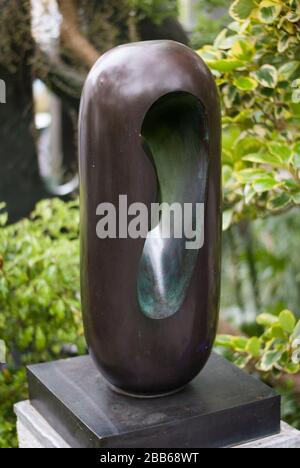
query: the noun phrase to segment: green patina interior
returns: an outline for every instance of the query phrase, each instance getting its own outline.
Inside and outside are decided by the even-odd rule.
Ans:
[[[143,123],[142,132],[143,143],[146,155],[151,159],[157,175],[158,195],[158,202],[175,203],[205,203],[207,184],[209,144],[209,138],[207,116],[204,108],[200,101],[189,93],[178,92],[165,95],[154,104],[147,114]],[[184,301],[191,281],[198,256],[199,250],[186,250],[186,238],[178,239],[172,236],[167,240],[160,235],[161,229],[161,222],[157,227],[148,233],[141,259],[137,284],[139,305],[143,314],[152,319],[165,319],[177,313]]]

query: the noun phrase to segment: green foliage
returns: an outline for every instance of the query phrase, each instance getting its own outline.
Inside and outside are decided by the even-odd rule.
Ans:
[[[221,93],[223,109],[223,177],[225,192],[225,209],[226,219],[236,223],[245,218],[250,219],[272,213],[277,214],[300,204],[300,138],[297,129],[300,122],[300,93],[299,89],[300,63],[299,42],[300,0],[236,0],[231,4],[230,13],[235,21],[219,34],[212,46],[204,46],[199,52],[215,74]],[[230,223],[226,222],[224,227],[229,227]]]
[[[299,373],[300,369],[300,320],[297,321],[295,315],[288,310],[284,310],[277,316],[267,313],[262,314],[257,317],[257,324],[262,327],[263,331],[259,337],[254,336],[249,338],[224,335],[218,336],[215,346],[225,348],[231,352],[231,360],[241,368],[248,368],[264,374],[272,373],[276,377],[283,374],[293,375]]]
[[[251,373],[258,375],[268,384],[276,388],[282,397],[282,419],[299,430],[300,428],[299,386],[298,379],[300,368],[300,322],[293,313],[285,309],[276,315],[267,312],[257,316],[257,324],[256,328],[248,329],[252,336],[240,336],[218,335],[216,342],[216,350],[238,366],[243,369]]]
[[[230,8],[230,15],[237,21],[242,21],[248,19],[251,13],[255,6],[255,1],[253,0],[235,0],[232,4]]]
[[[80,309],[79,280],[79,244],[78,239],[79,211],[77,202],[65,203],[58,200],[40,202],[31,217],[11,226],[5,226],[6,216],[3,212],[0,218],[1,227],[0,232],[0,339],[5,341],[7,349],[6,357],[7,365],[0,370],[0,445],[16,445],[12,406],[16,402],[26,398],[26,382],[24,366],[31,363],[57,359],[71,352],[82,354],[86,351]],[[4,350],[1,346],[0,359],[2,361]]]

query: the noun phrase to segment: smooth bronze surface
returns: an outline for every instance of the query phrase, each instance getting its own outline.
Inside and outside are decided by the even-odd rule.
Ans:
[[[154,41],[121,46],[105,54],[95,65],[89,75],[83,93],[80,116],[81,237],[82,304],[86,337],[90,352],[101,372],[112,385],[126,392],[146,395],[168,393],[187,384],[201,371],[210,355],[216,331],[219,306],[220,272],[221,209],[220,114],[217,90],[210,72],[197,54],[185,46],[171,41]],[[160,201],[187,203],[205,202],[205,245],[199,250],[185,251],[184,240],[172,239],[163,240],[160,251],[148,235],[148,240],[123,238],[100,240],[96,234],[97,217],[96,210],[100,203],[111,203],[118,207],[120,195],[128,195],[128,204],[141,202],[150,208],[151,204]],[[157,268],[157,257],[161,266]]]

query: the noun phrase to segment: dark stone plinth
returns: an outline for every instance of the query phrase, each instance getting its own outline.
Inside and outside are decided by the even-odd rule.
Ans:
[[[157,399],[140,400],[116,394],[110,389],[102,378],[89,357],[81,357],[45,364],[30,366],[28,370],[29,387],[31,403],[40,413],[73,448],[215,448],[228,447],[256,439],[275,434],[280,432],[280,398],[273,390],[246,374],[217,355],[212,355],[204,371],[187,387],[175,395]]]

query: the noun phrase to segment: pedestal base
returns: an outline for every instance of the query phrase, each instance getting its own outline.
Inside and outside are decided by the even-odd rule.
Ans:
[[[19,448],[23,449],[42,448],[56,448],[60,449],[71,448],[32,406],[28,400],[15,405],[15,412],[17,416],[17,424],[19,444]],[[281,432],[276,435],[257,440],[247,444],[237,446],[231,448],[244,449],[281,449],[286,448],[293,449],[300,448],[300,432],[293,428],[282,422],[281,425]]]
[[[139,400],[113,393],[106,384],[88,356],[33,366],[28,368],[29,392],[32,406],[38,411],[70,447],[79,448],[210,448],[229,447],[276,434],[280,432],[280,398],[273,390],[246,374],[217,355],[212,355],[205,369],[193,382],[181,392],[164,398],[149,400]]]

